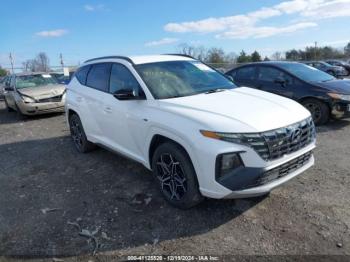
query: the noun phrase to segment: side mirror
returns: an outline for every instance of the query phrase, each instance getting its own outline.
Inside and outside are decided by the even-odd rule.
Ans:
[[[230,81],[234,82],[234,78],[230,75],[226,75],[226,76]]]
[[[8,85],[6,85],[4,89],[4,91],[14,91],[14,88]]]
[[[117,91],[112,95],[119,100],[141,100],[145,98],[143,97],[138,95],[135,90],[131,89],[122,89]]]

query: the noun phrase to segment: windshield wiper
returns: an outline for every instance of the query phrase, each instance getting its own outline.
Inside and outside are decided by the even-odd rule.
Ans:
[[[205,92],[203,93],[208,94],[219,92],[225,91],[228,89],[217,88],[219,89],[212,89],[208,90]]]

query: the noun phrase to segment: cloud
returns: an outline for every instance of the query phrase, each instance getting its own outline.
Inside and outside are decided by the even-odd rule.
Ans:
[[[37,36],[44,37],[60,37],[68,33],[68,30],[62,29],[59,29],[55,30],[45,31],[37,32],[36,34]]]
[[[153,41],[145,43],[145,46],[151,47],[154,46],[166,45],[175,43],[179,41],[179,39],[175,38],[163,38],[163,39],[155,41]]]
[[[238,29],[234,31],[228,31],[221,34],[216,35],[216,38],[229,38],[236,39],[257,38],[264,38],[276,35],[296,32],[296,31],[304,29],[313,27],[317,27],[317,25],[318,24],[310,22],[308,23],[304,22],[306,23],[298,23],[283,27],[255,27]]]
[[[350,0],[294,0],[290,1],[285,1],[270,7],[265,7],[249,13],[217,18],[213,17],[200,20],[176,23],[169,23],[164,26],[165,31],[177,33],[217,33],[216,38],[236,38],[240,39],[249,37],[256,38],[268,37],[280,34],[289,33],[304,29],[318,26],[316,22],[318,20],[337,17],[345,17],[350,16]],[[294,23],[276,27],[270,26],[258,26],[261,21],[274,17],[290,15],[295,14],[300,20]]]
[[[84,9],[89,12],[100,11],[107,10],[104,4],[94,5],[86,4],[85,6],[84,4]]]

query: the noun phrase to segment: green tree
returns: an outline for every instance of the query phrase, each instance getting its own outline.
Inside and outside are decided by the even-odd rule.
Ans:
[[[251,60],[251,56],[247,55],[243,49],[240,54],[237,58],[237,63],[246,63],[251,62],[252,58]]]
[[[7,71],[4,69],[0,67],[0,77],[6,76],[7,75]]]
[[[251,61],[254,62],[258,62],[262,61],[261,56],[259,53],[260,52],[254,51],[251,55]]]

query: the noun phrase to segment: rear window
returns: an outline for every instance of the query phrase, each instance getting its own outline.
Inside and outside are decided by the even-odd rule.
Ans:
[[[92,65],[87,77],[86,84],[88,86],[101,91],[108,92],[109,86],[109,80],[111,69],[111,63],[99,63],[101,64],[96,64]]]
[[[80,68],[76,71],[75,75],[78,81],[83,85],[87,84],[86,83],[87,75],[89,71],[89,69],[92,67],[89,65],[85,66],[84,66]]]

